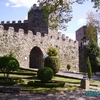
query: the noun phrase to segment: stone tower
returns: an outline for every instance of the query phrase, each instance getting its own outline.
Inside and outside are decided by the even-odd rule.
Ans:
[[[40,35],[44,36],[44,34],[48,34],[48,24],[44,19],[43,13],[42,12],[42,8],[40,6],[36,6],[36,4],[34,4],[31,8],[28,13],[28,30],[31,30],[35,36],[37,32],[43,33]]]

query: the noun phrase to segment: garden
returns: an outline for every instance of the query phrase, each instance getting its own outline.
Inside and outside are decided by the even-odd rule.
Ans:
[[[11,54],[0,57],[0,88],[4,86],[11,86],[15,87],[14,89],[16,92],[15,88],[17,89],[16,87],[20,88],[20,89],[25,91],[42,92],[58,92],[70,90],[76,90],[81,89],[80,86],[80,84],[81,80],[77,79],[65,78],[61,77],[57,77],[56,74],[59,70],[60,66],[60,62],[58,57],[58,53],[56,49],[52,47],[50,47],[47,52],[48,56],[45,58],[44,63],[44,67],[39,68],[37,72],[31,70],[27,70],[20,68],[20,65],[17,59]],[[90,85],[96,85],[100,84],[100,82],[97,82],[90,80]],[[69,71],[71,67],[71,66],[68,63],[67,67]],[[1,92],[1,88],[0,90]]]

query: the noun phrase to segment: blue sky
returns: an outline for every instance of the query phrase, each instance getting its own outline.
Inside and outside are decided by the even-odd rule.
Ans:
[[[36,0],[0,0],[0,22],[3,21],[11,21],[11,22],[15,20],[17,22],[18,20],[22,20],[22,21],[26,19],[27,19],[27,13],[32,5],[38,1]],[[65,35],[72,39],[75,40],[75,31],[84,25],[86,25],[86,20],[87,14],[90,10],[91,11],[95,12],[95,9],[91,7],[93,7],[93,5],[90,1],[90,0],[86,2],[83,3],[85,4],[75,4],[71,7],[73,7],[73,11],[72,13],[73,17],[71,21],[68,23],[68,27],[66,31],[62,31],[62,34],[67,34]]]

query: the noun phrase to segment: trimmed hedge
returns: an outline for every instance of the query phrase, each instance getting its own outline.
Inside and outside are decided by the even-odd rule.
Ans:
[[[53,88],[54,87],[64,87],[65,83],[65,82],[58,81],[52,82],[42,83],[44,82],[38,81],[33,81],[35,82],[31,81],[29,83],[28,81],[28,86],[41,87]]]
[[[44,62],[44,66],[51,68],[54,72],[54,74],[58,72],[60,68],[60,61],[58,57],[56,56],[49,56],[45,58]]]
[[[6,79],[5,77],[0,77],[0,85],[5,86],[11,86],[17,84],[17,83],[21,83],[22,82],[21,78],[10,78]]]
[[[5,86],[12,86],[16,84],[16,82],[10,81],[0,81],[0,85]]]
[[[47,67],[43,67],[39,69],[37,73],[37,75],[38,79],[39,79],[43,82],[47,82],[51,80],[52,79],[54,74],[52,69]]]

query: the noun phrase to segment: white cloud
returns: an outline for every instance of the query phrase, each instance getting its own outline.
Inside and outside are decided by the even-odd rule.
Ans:
[[[9,3],[5,3],[6,6],[8,7],[10,4]]]
[[[86,19],[82,18],[78,20],[78,25],[83,24],[86,22]]]
[[[12,7],[25,7],[30,8],[33,4],[37,3],[37,0],[8,0],[9,3],[12,4]]]

